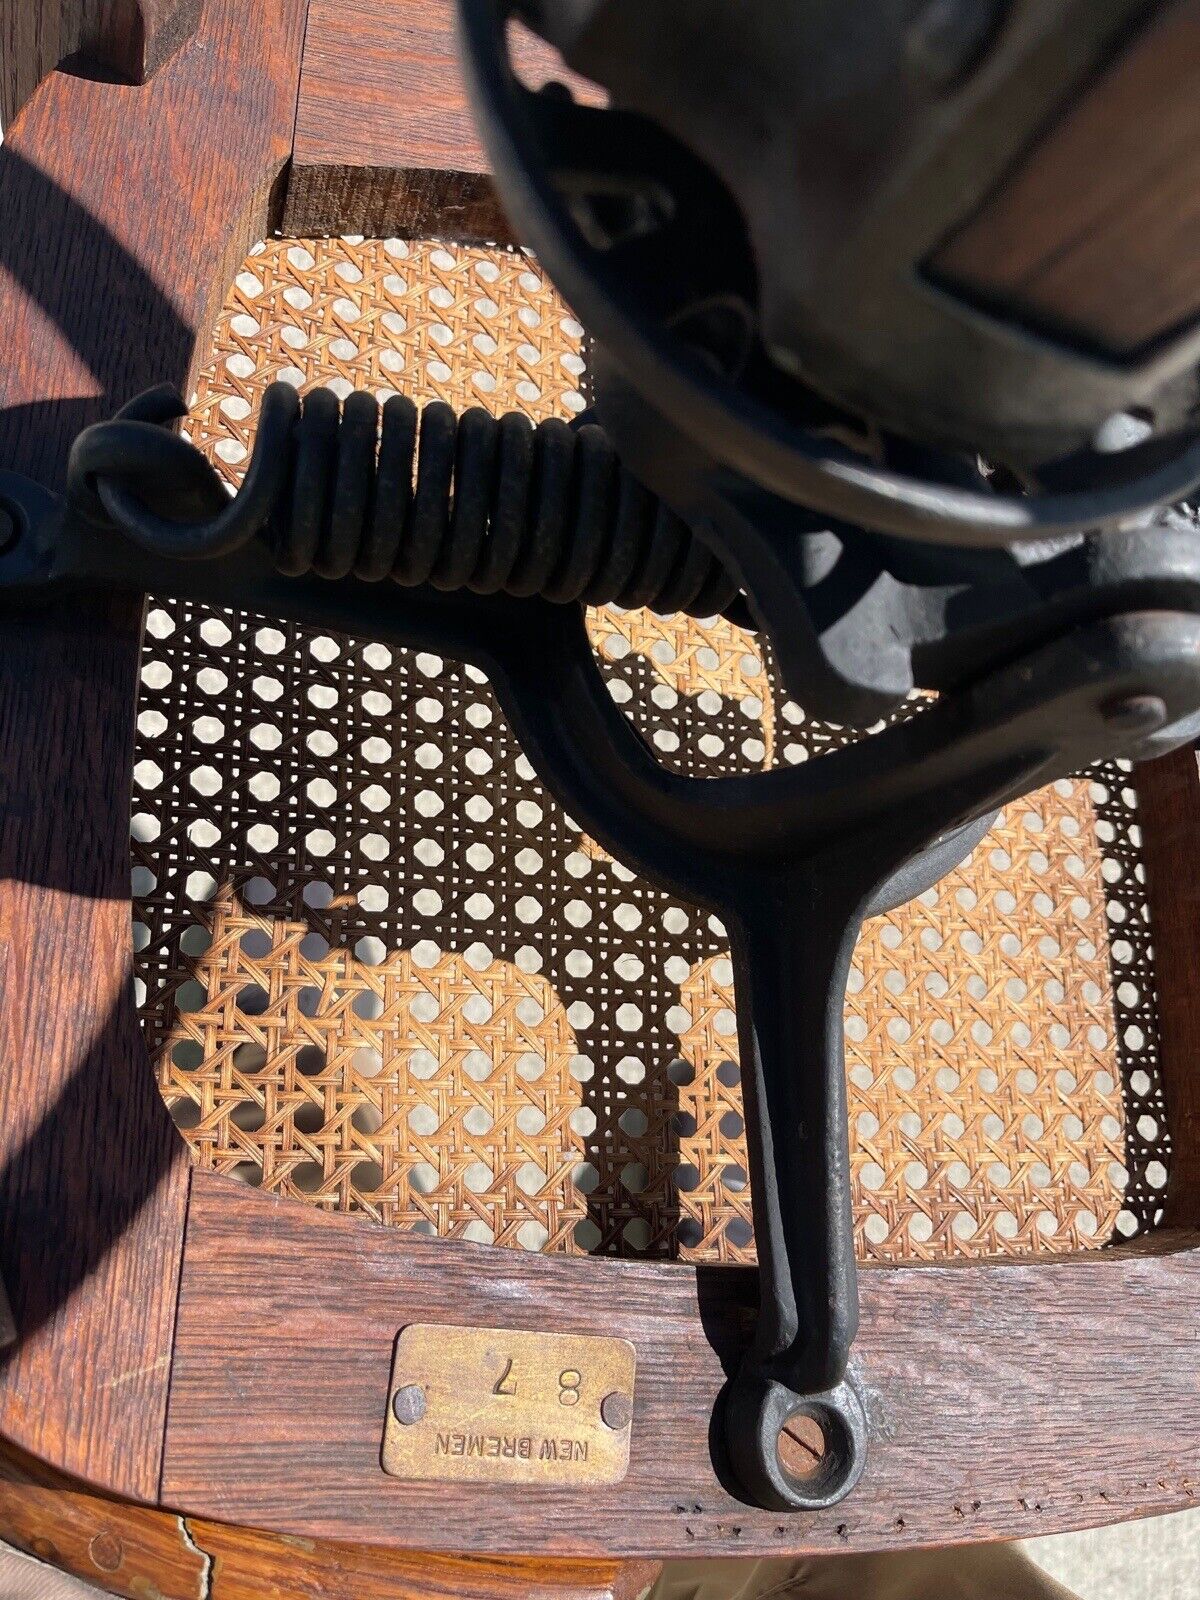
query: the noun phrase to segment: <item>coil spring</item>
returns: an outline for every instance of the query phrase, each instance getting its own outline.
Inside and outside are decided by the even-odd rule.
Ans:
[[[341,404],[331,389],[316,390],[303,400],[286,384],[275,384],[265,394],[255,446],[241,489],[233,499],[213,496],[215,473],[192,446],[160,426],[182,403],[153,390],[111,421],[88,430],[77,441],[70,468],[77,495],[135,541],[159,554],[198,558],[227,552],[264,530],[281,573],[435,586],[439,589],[637,607],[705,616],[742,608],[737,585],[706,545],[670,510],[621,466],[602,428],[550,420],[534,426],[519,412],[496,418],[476,407],[459,417],[441,401],[419,410],[408,397],[393,396],[380,408],[373,396],[356,391]],[[177,502],[221,508],[203,522],[158,516],[134,490],[162,489],[166,477],[174,477]]]

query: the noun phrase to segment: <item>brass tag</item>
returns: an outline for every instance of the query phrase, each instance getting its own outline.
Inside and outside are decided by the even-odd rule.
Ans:
[[[397,1339],[385,1424],[382,1461],[386,1473],[408,1479],[532,1484],[609,1485],[623,1480],[628,1470],[636,1359],[633,1345],[623,1339],[412,1323]]]

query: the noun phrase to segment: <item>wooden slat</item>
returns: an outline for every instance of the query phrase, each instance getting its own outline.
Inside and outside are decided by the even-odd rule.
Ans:
[[[145,1499],[155,1495],[187,1177],[186,1162],[157,1097],[144,1055],[129,983],[128,849],[120,823],[127,811],[132,748],[131,708],[138,655],[138,617],[127,608],[78,607],[51,610],[0,628],[0,964],[0,1256],[19,1341],[4,1353],[0,1382],[0,1432],[47,1460]]]
[[[0,465],[58,486],[67,448],[79,428],[153,382],[187,380],[197,330],[206,329],[238,259],[267,226],[273,189],[289,158],[305,0],[246,6],[239,0],[208,0],[195,40],[142,87],[88,81],[58,71],[46,79],[9,130],[0,149],[0,310],[4,312],[5,358],[0,374]]]
[[[1194,320],[1200,311],[1200,105],[1194,92],[1200,68],[1200,2],[1177,0],[1034,148],[983,207],[932,259],[934,273],[1025,317],[1066,330],[1112,352],[1126,355]]]
[[[193,1181],[164,1469],[164,1500],[180,1510],[301,1535],[445,1549],[661,1557],[847,1550],[1026,1536],[1188,1505],[1200,1480],[1200,1437],[1179,1423],[1200,1405],[1200,1252],[1160,1253],[1164,1247],[1038,1264],[868,1270],[862,1277],[863,1318],[855,1362],[868,1391],[872,1438],[868,1469],[853,1494],[827,1514],[782,1516],[745,1506],[720,1483],[711,1454],[710,1417],[751,1317],[755,1275],[738,1270],[547,1257],[417,1239],[270,1197],[202,1172]],[[382,1474],[380,1448],[393,1342],[408,1321],[464,1321],[490,1326],[606,1333],[634,1341],[638,1362],[630,1473],[622,1484],[575,1494],[568,1489],[406,1483]]]
[[[511,234],[491,181],[466,97],[454,33],[453,0],[312,0],[301,84],[293,164],[283,221],[284,232],[303,237],[355,232],[370,236],[431,236],[451,238],[459,242],[510,242]],[[530,36],[523,41],[519,60],[532,71],[555,68],[557,57]]]
[[[59,1468],[135,1498],[156,1496],[187,1180],[187,1163],[148,1071],[132,998],[127,826],[140,607],[81,598],[7,619],[0,636],[0,1261],[20,1336],[0,1372],[0,1432]],[[0,375],[0,466],[60,486],[69,445],[78,429],[153,382],[187,383],[195,342],[234,262],[266,220],[272,188],[290,153],[305,0],[207,0],[197,36],[143,87],[124,87],[55,71],[34,92],[0,147],[0,313],[7,349]]]
[[[1188,1227],[1200,1225],[1200,1008],[1195,994],[1200,965],[1200,773],[1196,751],[1189,747],[1137,768],[1136,779],[1154,947],[1154,973],[1159,1015],[1159,1046],[1171,1146],[1164,1221],[1168,1226]]]

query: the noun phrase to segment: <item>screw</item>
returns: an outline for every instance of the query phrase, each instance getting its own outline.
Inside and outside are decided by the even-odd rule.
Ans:
[[[777,1452],[781,1466],[793,1478],[802,1479],[812,1476],[823,1463],[827,1447],[824,1432],[818,1419],[801,1411],[790,1416],[781,1429],[777,1441]]]
[[[632,1402],[625,1394],[614,1391],[605,1396],[601,1403],[601,1417],[604,1424],[613,1431],[621,1431],[630,1425],[632,1418]]]
[[[414,1384],[402,1387],[395,1392],[392,1404],[393,1414],[399,1423],[406,1426],[414,1424],[422,1420],[426,1412],[426,1396],[423,1387]]]
[[[1125,734],[1147,734],[1161,727],[1167,721],[1168,711],[1165,703],[1158,695],[1143,694],[1115,695],[1101,705],[1100,710],[1107,726],[1117,732]]]

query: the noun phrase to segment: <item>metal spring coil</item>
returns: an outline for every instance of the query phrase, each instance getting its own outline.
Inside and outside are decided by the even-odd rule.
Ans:
[[[331,389],[316,390],[302,401],[290,386],[276,383],[265,394],[255,445],[241,490],[229,501],[207,460],[161,424],[182,409],[178,399],[154,390],[78,439],[70,467],[77,497],[136,542],[157,553],[195,559],[222,554],[265,532],[281,573],[435,586],[440,589],[636,607],[709,616],[742,607],[737,584],[694,532],[621,466],[602,428],[547,420],[534,427],[520,412],[496,418],[476,407],[459,416],[441,401],[419,410],[408,397],[392,396],[381,409],[373,396],[356,391],[342,405]],[[145,501],[163,502],[168,480],[193,509],[193,519],[160,517]],[[208,520],[193,520],[199,503],[214,510]]]
[[[589,424],[573,429],[553,418],[533,427],[520,412],[496,418],[476,407],[457,417],[449,405],[436,401],[419,412],[408,397],[392,396],[380,410],[370,394],[352,393],[341,409],[333,392],[319,389],[308,397],[293,433],[295,456],[290,498],[277,504],[270,522],[276,565],[287,575],[313,571],[332,580],[352,573],[361,579],[503,594],[713,615],[734,601],[738,587],[688,527],[623,469],[602,429]]]

